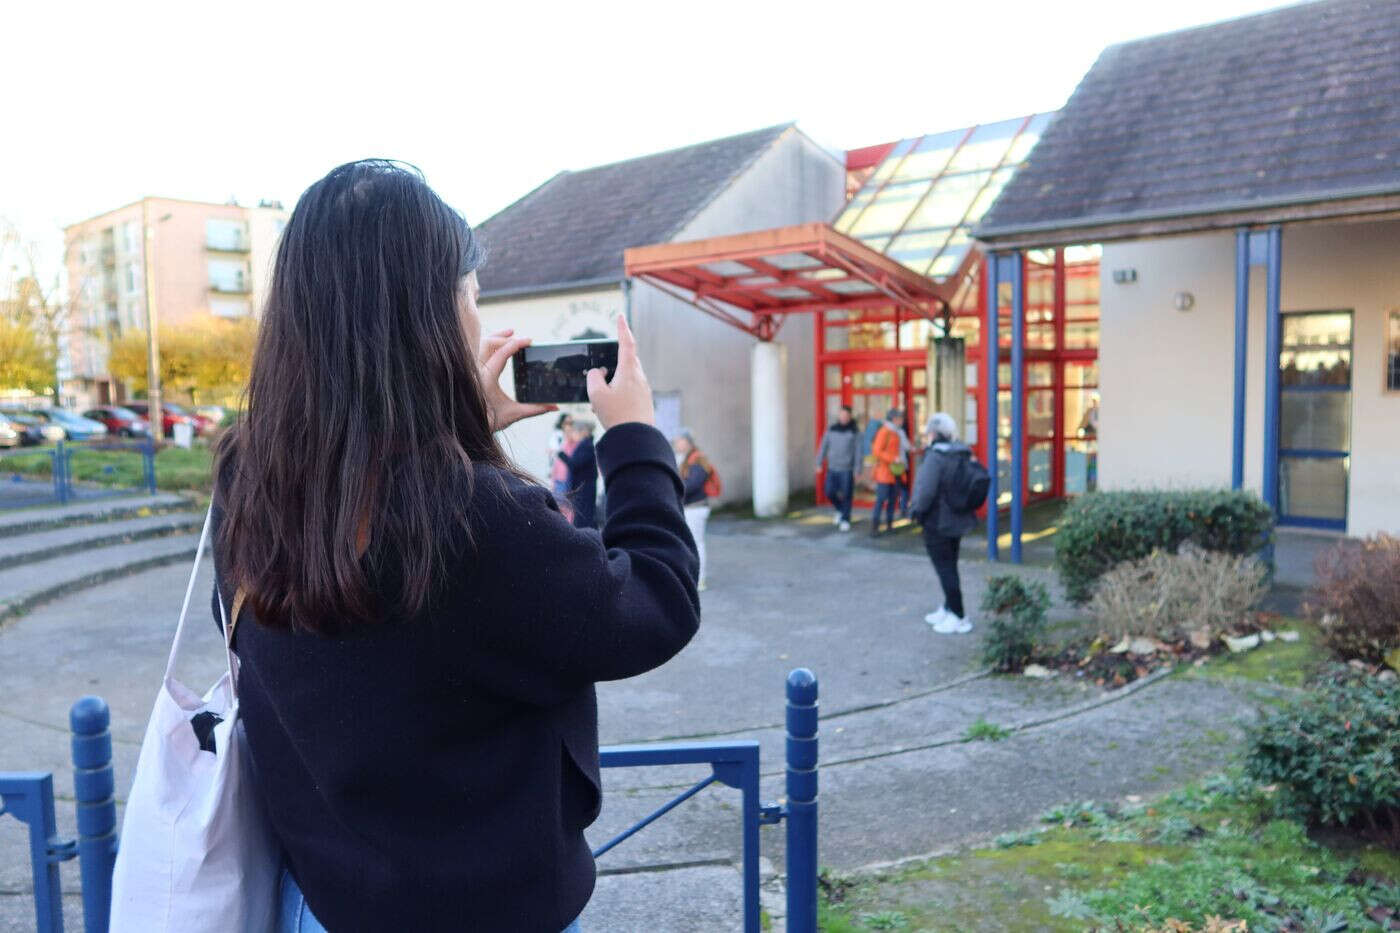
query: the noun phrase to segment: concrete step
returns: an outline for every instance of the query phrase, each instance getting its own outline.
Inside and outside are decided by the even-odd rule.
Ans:
[[[0,624],[39,604],[77,590],[93,586],[119,576],[163,565],[193,559],[198,540],[197,533],[180,533],[69,553],[0,570]]]
[[[0,537],[5,537],[72,525],[142,517],[157,513],[190,509],[194,503],[188,497],[170,493],[160,493],[153,495],[119,495],[98,500],[86,500],[70,504],[18,509],[0,512]]]
[[[54,527],[29,533],[0,537],[0,570],[22,564],[33,563],[71,553],[175,534],[198,533],[204,516],[193,512],[166,512],[138,518],[116,519],[89,524],[77,524]]]

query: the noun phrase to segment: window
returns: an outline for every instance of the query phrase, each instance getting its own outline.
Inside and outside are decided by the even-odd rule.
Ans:
[[[127,263],[125,267],[125,285],[127,293],[132,293],[136,292],[137,282],[136,267],[134,263]]]
[[[210,250],[243,251],[248,248],[248,238],[246,226],[242,221],[215,218],[206,220],[206,245]]]
[[[1390,391],[1400,391],[1400,308],[1389,312],[1387,318],[1386,363],[1386,388]]]

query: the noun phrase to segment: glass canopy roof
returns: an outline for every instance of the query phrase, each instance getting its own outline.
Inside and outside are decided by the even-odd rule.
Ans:
[[[1032,149],[1054,114],[1046,113],[904,140],[897,143],[834,221],[835,228],[918,273],[941,282],[958,270],[972,243],[970,232]]]

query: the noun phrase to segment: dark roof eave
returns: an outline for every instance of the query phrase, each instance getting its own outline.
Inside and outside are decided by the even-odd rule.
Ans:
[[[1211,223],[1210,219],[1221,215],[1257,213],[1261,216],[1255,222],[1271,222],[1282,219],[1268,215],[1283,210],[1311,205],[1338,204],[1368,198],[1400,197],[1400,184],[1388,183],[1265,201],[1249,200],[1225,203],[1208,207],[1178,208],[1122,214],[1104,214],[1019,225],[1007,225],[985,229],[978,227],[972,231],[973,239],[991,246],[1013,239],[1022,244],[1040,234],[1075,234],[1070,240],[1084,242],[1081,233],[1155,223],[1175,228],[1167,232],[1183,233],[1251,222],[1233,217],[1229,224]],[[1111,239],[1133,238],[1132,230],[1117,230]],[[1358,215],[1380,212],[1372,208],[1354,212]],[[1046,243],[1065,241],[1063,237],[1046,237]],[[1349,216],[1344,209],[1331,216]]]
[[[625,276],[620,274],[594,278],[546,284],[534,284],[494,290],[483,290],[478,299],[483,302],[535,295],[542,295],[594,289],[603,286],[612,285],[621,287]]]

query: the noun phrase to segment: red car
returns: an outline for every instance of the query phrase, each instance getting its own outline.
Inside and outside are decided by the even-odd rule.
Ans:
[[[175,425],[181,423],[191,423],[198,434],[198,425],[185,412],[178,404],[163,402],[161,411],[162,419],[162,433],[165,438],[173,437]],[[148,423],[150,422],[149,404],[145,402],[134,402],[127,404],[129,408],[136,413]]]
[[[196,436],[204,436],[209,434],[219,427],[219,422],[179,404],[164,402],[162,404],[163,415],[167,412],[172,412],[187,419],[193,423]]]
[[[102,423],[106,427],[109,434],[122,437],[145,436],[149,434],[149,423],[129,407],[115,406],[101,406],[84,412],[83,417]]]

